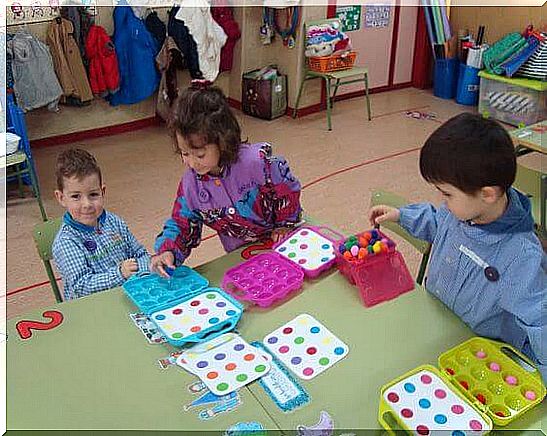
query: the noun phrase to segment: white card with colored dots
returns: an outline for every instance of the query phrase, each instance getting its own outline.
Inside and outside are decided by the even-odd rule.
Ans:
[[[226,321],[240,315],[242,310],[220,293],[214,290],[209,290],[185,301],[163,310],[152,313],[150,317],[162,332],[167,339],[179,341],[205,330],[220,326]]]
[[[402,380],[385,390],[383,395],[386,402],[400,420],[415,434],[424,436],[436,432],[444,431],[443,434],[454,436],[479,435],[491,431],[491,425],[475,410],[466,402],[453,392],[451,388],[439,377],[433,372],[426,370],[422,370]]]
[[[275,249],[278,253],[297,264],[304,270],[312,273],[323,268],[334,261],[335,257],[333,243],[323,236],[308,228],[302,228],[296,232],[288,239]]]
[[[307,314],[302,314],[265,337],[263,342],[276,357],[297,376],[306,380],[312,379],[344,358],[349,353],[349,347],[334,335],[322,324],[313,317]]]
[[[209,389],[216,395],[225,395],[238,389],[267,374],[271,367],[270,363],[261,350],[252,346],[238,335],[233,333],[227,333],[207,342],[199,344],[191,348],[177,358],[177,364],[200,378]]]

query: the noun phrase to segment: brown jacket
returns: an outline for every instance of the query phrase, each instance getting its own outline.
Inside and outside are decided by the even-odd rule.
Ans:
[[[63,89],[64,97],[72,96],[78,98],[83,102],[92,100],[93,96],[78,46],[73,36],[73,25],[70,21],[63,18],[57,18],[52,20],[48,28],[47,35],[47,44],[49,45],[56,74]]]

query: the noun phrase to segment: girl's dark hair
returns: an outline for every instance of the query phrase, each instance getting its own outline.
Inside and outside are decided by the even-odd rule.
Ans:
[[[420,159],[420,170],[423,178],[430,183],[445,183],[453,186],[468,194],[473,194],[486,186],[497,186],[505,191],[514,183],[516,172],[516,156],[512,141],[506,130],[498,122],[470,113],[463,113],[450,119],[437,129],[427,140],[421,150]]]
[[[227,165],[237,162],[239,150],[241,143],[241,130],[237,120],[232,112],[224,95],[220,88],[199,83],[183,91],[174,104],[172,114],[168,124],[174,138],[176,151],[180,152],[177,145],[176,132],[180,134],[191,148],[198,149],[208,144],[218,144],[220,151],[220,165]]]

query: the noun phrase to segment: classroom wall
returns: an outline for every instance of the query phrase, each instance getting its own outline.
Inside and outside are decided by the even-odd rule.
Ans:
[[[455,35],[457,35],[459,29],[469,29],[475,36],[479,25],[485,25],[485,42],[491,43],[495,42],[508,33],[516,31],[521,33],[528,24],[532,24],[537,28],[542,28],[547,31],[547,3],[540,7],[452,7],[450,10],[450,20]]]

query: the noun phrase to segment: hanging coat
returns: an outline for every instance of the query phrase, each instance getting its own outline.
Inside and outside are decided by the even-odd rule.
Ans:
[[[24,111],[26,111],[48,105],[55,106],[62,94],[62,89],[55,74],[50,52],[47,46],[32,35],[22,31],[16,33],[7,44],[8,53],[12,59],[13,82],[14,90],[18,106]]]
[[[104,97],[110,93],[115,93],[119,88],[119,77],[118,62],[114,46],[110,38],[103,27],[94,25],[90,28],[86,42],[86,55],[89,60],[89,78],[93,94]]]
[[[184,61],[190,73],[192,79],[203,79],[203,75],[200,68],[196,43],[190,34],[188,29],[183,21],[176,19],[175,17],[181,7],[174,7],[169,11],[168,28],[168,35],[172,37],[183,55]]]
[[[221,51],[220,68],[220,72],[232,70],[233,60],[233,53],[236,42],[241,36],[239,25],[233,18],[233,11],[231,7],[211,7],[211,13],[213,18],[222,28],[227,36],[227,40]]]
[[[153,11],[146,16],[145,21],[145,25],[148,30],[154,37],[158,42],[158,46],[162,47],[165,41],[167,33],[166,25],[164,24],[158,16],[157,12]]]
[[[62,17],[71,21],[74,27],[74,37],[79,47],[83,62],[87,69],[88,65],[85,53],[85,43],[90,27],[94,24],[94,20],[87,7],[77,6],[64,6],[60,8],[60,14]]]
[[[171,106],[178,95],[177,76],[177,59],[181,59],[181,53],[172,37],[167,37],[163,46],[156,58],[157,65],[162,75],[160,82],[156,107],[156,112],[162,119],[167,120],[169,116]]]
[[[135,16],[131,7],[116,6],[114,10],[114,25],[115,29],[113,39],[117,54],[120,77],[120,90],[110,97],[110,104],[115,106],[121,104],[133,104],[143,100],[154,94],[159,84],[160,76],[155,64],[155,58],[159,50],[157,42],[146,28],[143,21]]]
[[[212,18],[209,4],[204,0],[197,1],[197,4],[204,5],[195,7],[196,0],[190,0],[192,3],[192,7],[185,7],[184,2],[175,17],[178,20],[183,20],[196,43],[197,47],[200,68],[204,79],[213,82],[219,74],[220,60],[220,52],[226,41],[227,37],[223,30]]]
[[[50,47],[55,71],[63,89],[64,97],[74,97],[83,102],[91,101],[93,96],[82,60],[78,46],[73,36],[73,26],[70,21],[62,18],[57,18],[51,21],[47,31],[47,43]]]

